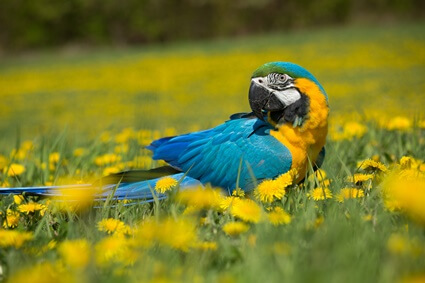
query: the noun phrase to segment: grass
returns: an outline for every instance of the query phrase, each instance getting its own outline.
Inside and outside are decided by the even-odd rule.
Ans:
[[[222,122],[232,113],[249,110],[246,95],[250,73],[264,62],[278,59],[298,62],[314,73],[327,90],[331,105],[331,126],[323,169],[327,177],[311,175],[304,184],[287,187],[284,196],[266,204],[252,196],[240,196],[240,200],[255,199],[253,218],[244,219],[232,209],[222,209],[224,196],[216,198],[216,192],[206,191],[206,197],[183,199],[175,187],[167,200],[146,204],[113,203],[113,207],[92,208],[91,202],[81,195],[87,206],[62,207],[53,201],[28,197],[21,203],[11,196],[0,197],[1,224],[6,226],[0,230],[0,277],[15,282],[81,281],[228,282],[288,281],[293,282],[391,282],[424,278],[425,269],[424,192],[423,182],[418,185],[407,176],[403,181],[401,195],[392,196],[386,191],[399,181],[393,174],[413,174],[418,181],[424,179],[425,135],[423,116],[424,90],[423,77],[425,68],[423,23],[385,28],[352,27],[202,43],[67,55],[47,54],[34,57],[8,59],[0,65],[1,106],[0,181],[3,186],[24,186],[88,182],[113,172],[135,168],[147,169],[163,164],[151,160],[150,155],[143,147],[159,137],[209,127]],[[358,163],[370,158],[385,164],[389,171],[382,172],[369,168],[361,169]],[[225,225],[232,222],[242,223],[249,229],[231,237],[222,230]],[[370,173],[372,180],[354,184],[347,179],[355,173]],[[337,198],[344,188],[357,188],[364,196],[357,193],[340,203]],[[279,214],[280,224],[275,226],[268,218],[277,206],[290,215]],[[312,195],[323,196],[324,188],[329,188],[332,198],[316,201]],[[15,176],[7,173],[12,164],[22,165],[24,172],[15,167]],[[31,211],[23,204],[40,203]],[[109,217],[121,222],[106,221]],[[18,227],[8,227],[13,221]]]

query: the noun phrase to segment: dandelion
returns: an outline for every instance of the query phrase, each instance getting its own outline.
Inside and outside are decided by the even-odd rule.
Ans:
[[[18,225],[20,217],[19,213],[11,210],[12,209],[7,209],[6,215],[6,219],[3,222],[3,227],[6,228],[16,228]]]
[[[249,230],[249,226],[246,224],[242,222],[228,222],[222,228],[225,233],[230,236],[237,236]]]
[[[231,207],[231,206],[235,204],[239,201],[241,200],[241,198],[232,196],[228,197],[225,197],[221,199],[219,203],[219,207],[221,211],[225,211]]]
[[[354,138],[361,138],[367,131],[367,127],[364,125],[357,122],[346,122],[343,127],[338,129],[332,128],[330,134],[332,140],[336,141],[347,140],[351,140]]]
[[[386,125],[385,126],[386,129],[391,130],[395,130],[404,131],[408,130],[412,127],[412,123],[407,117],[397,116],[388,121]]]
[[[234,190],[233,189],[232,196],[239,197],[243,198],[245,196],[245,192],[240,188],[238,188]]]
[[[267,215],[270,222],[275,226],[283,224],[287,224],[291,222],[291,216],[280,207],[276,207]]]
[[[99,188],[92,186],[88,185],[84,186],[84,185],[74,187],[72,185],[68,186],[65,186],[59,190],[59,195],[53,199],[55,200],[54,204],[59,210],[72,211],[83,210],[88,208],[92,206],[95,196],[99,192]]]
[[[275,199],[278,200],[282,199],[285,194],[285,188],[291,185],[295,176],[296,172],[292,170],[281,175],[275,180],[265,180],[255,189],[254,194],[256,198],[265,203],[272,203]]]
[[[73,152],[73,156],[76,157],[80,157],[84,155],[86,150],[85,149],[80,147],[81,148],[76,148]]]
[[[4,230],[0,229],[0,247],[4,247],[4,248],[8,247],[12,247],[19,248],[26,242],[32,239],[33,237],[32,233],[30,232],[22,232],[14,230]]]
[[[390,211],[397,210],[401,210],[406,213],[414,219],[424,224],[425,224],[425,175],[419,171],[410,169],[408,170],[397,170],[390,173],[384,181],[382,185],[382,190],[384,203]]]
[[[387,171],[387,167],[382,163],[378,161],[375,161],[371,159],[366,159],[368,160],[361,161],[357,163],[358,168],[364,170],[374,172],[385,172]]]
[[[24,199],[25,198],[21,195],[13,195],[14,203],[18,205],[20,205]]]
[[[9,282],[20,283],[25,283],[29,282],[34,283],[59,282],[66,283],[81,282],[80,276],[77,281],[77,276],[67,271],[61,266],[57,263],[44,262],[39,264],[33,265],[18,272],[11,275]]]
[[[176,220],[171,218],[167,218],[161,222],[157,230],[157,234],[159,243],[170,247],[176,249],[181,250],[186,252],[198,242],[198,238],[196,232],[196,227],[194,223],[188,219],[184,218],[179,218]]]
[[[118,235],[109,236],[103,239],[95,245],[95,258],[96,264],[102,267],[115,263],[119,263],[128,266],[133,265],[137,259],[139,255],[132,249],[131,245],[131,241],[122,236]]]
[[[97,166],[101,167],[107,165],[116,163],[120,161],[121,159],[121,157],[113,153],[108,153],[110,154],[106,154],[96,157],[94,161]]]
[[[84,268],[89,262],[91,253],[90,250],[90,246],[86,239],[77,239],[75,240],[66,240],[59,245],[58,250],[59,253],[64,262],[69,266],[73,268]]]
[[[171,177],[167,176],[168,177],[164,177],[158,180],[155,185],[155,189],[157,192],[162,194],[173,189],[173,188],[177,186],[178,182],[177,180]]]
[[[195,248],[205,251],[211,250],[212,251],[217,250],[218,247],[216,242],[212,242],[204,241],[205,242],[200,242],[195,245]]]
[[[9,166],[4,168],[3,171],[7,176],[12,177],[18,176],[24,173],[25,172],[25,168],[23,165],[15,163],[13,163]]]
[[[358,189],[354,188],[343,188],[336,197],[339,202],[343,202],[344,200],[352,198],[360,198],[364,197],[364,193],[363,190]]]
[[[374,176],[373,174],[369,174],[357,173],[352,176],[348,176],[347,179],[348,181],[356,184],[365,182],[369,180],[372,180]]]
[[[105,176],[106,176],[117,173],[121,171],[117,166],[109,166],[111,167],[107,167],[103,170],[102,175]]]
[[[321,200],[330,199],[333,197],[332,192],[328,189],[330,188],[323,187],[319,187],[310,191],[307,195],[309,198],[314,200],[317,201]]]
[[[28,214],[33,213],[34,213],[37,211],[42,211],[47,208],[46,207],[45,205],[34,202],[30,202],[28,203],[19,205],[17,209],[22,213]]]
[[[52,164],[57,164],[59,162],[60,158],[60,153],[58,152],[53,152],[49,154],[49,163]]]
[[[253,201],[249,199],[242,199],[231,206],[231,214],[235,217],[242,219],[243,221],[257,223],[259,222],[261,215],[261,209],[258,205],[258,204]]]
[[[99,231],[101,231],[105,232],[109,234],[121,234],[121,235],[130,233],[130,227],[128,226],[123,222],[117,219],[111,218],[107,218],[109,219],[102,219],[97,225]]]
[[[194,189],[189,189],[182,191],[177,195],[177,199],[182,203],[187,205],[196,207],[200,209],[218,209],[220,205],[222,198],[221,191],[218,189],[198,187]]]

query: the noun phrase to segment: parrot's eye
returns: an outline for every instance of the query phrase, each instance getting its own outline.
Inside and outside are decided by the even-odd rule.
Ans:
[[[276,73],[272,73],[267,76],[267,78],[269,83],[273,85],[281,85],[286,83],[288,79],[288,76],[284,74]]]

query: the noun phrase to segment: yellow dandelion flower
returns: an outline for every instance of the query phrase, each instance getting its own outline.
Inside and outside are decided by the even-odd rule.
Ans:
[[[11,166],[7,166],[3,169],[3,173],[9,176],[9,177],[13,177],[18,176],[24,173],[25,172],[25,168],[23,165],[15,163],[13,163],[9,165]]]
[[[371,159],[367,159],[367,160],[360,161],[357,165],[359,169],[360,169],[373,172],[385,172],[387,171],[387,167],[382,163],[378,161],[375,161]]]
[[[57,263],[43,262],[43,263],[32,265],[17,272],[12,274],[11,275],[9,282],[20,283],[28,283],[26,282],[36,283],[57,282],[66,283],[81,282],[81,278],[76,276],[72,273],[64,269],[61,265]]]
[[[77,239],[75,240],[66,240],[59,245],[58,251],[64,263],[73,268],[84,268],[89,262],[91,254],[90,250],[90,246],[86,239]]]
[[[274,201],[276,197],[276,199],[280,199],[284,196],[285,192],[285,189],[276,185],[278,184],[273,180],[264,180],[263,183],[262,181],[254,191],[254,196],[259,200],[262,202],[266,203],[270,203]]]
[[[425,175],[419,171],[411,169],[407,170],[398,170],[390,173],[382,184],[382,190],[384,201],[384,203],[389,210],[401,210],[413,218],[413,219],[425,224]]]
[[[76,157],[80,157],[84,155],[86,151],[85,149],[80,147],[81,148],[77,148],[73,151],[73,155]]]
[[[159,193],[163,194],[166,192],[171,190],[177,186],[178,182],[177,180],[171,177],[167,176],[168,177],[164,177],[158,180],[155,186],[155,190]]]
[[[123,222],[117,219],[111,218],[107,218],[109,219],[102,219],[97,225],[99,231],[107,232],[109,234],[129,234],[131,229]]]
[[[103,170],[102,175],[105,176],[106,176],[120,172],[120,168],[119,168],[116,166],[109,166],[111,167],[107,167]]]
[[[107,165],[113,164],[118,162],[121,161],[121,157],[113,153],[108,153],[110,154],[106,154],[96,157],[94,161],[95,164],[100,167]]]
[[[325,170],[319,168],[319,170],[318,168],[315,172],[315,175],[319,182],[325,180],[327,176],[327,174]]]
[[[99,242],[95,246],[95,258],[96,264],[102,267],[115,263],[119,263],[128,266],[133,265],[139,256],[131,246],[131,241],[122,236],[118,235],[110,236],[104,238]]]
[[[242,233],[244,233],[249,230],[249,226],[246,224],[242,222],[228,222],[222,228],[225,233],[230,236],[237,236],[241,234]]]
[[[422,120],[418,122],[418,127],[422,129],[425,129],[425,120]]]
[[[177,199],[182,203],[187,205],[196,207],[200,209],[219,209],[220,203],[222,199],[221,190],[218,189],[198,187],[193,189],[188,189],[178,192]]]
[[[20,217],[19,213],[11,210],[12,209],[7,209],[5,221],[4,219],[3,223],[3,227],[6,228],[14,228],[18,226],[19,221]]]
[[[249,199],[242,199],[231,206],[231,214],[235,217],[242,219],[243,221],[257,223],[260,221],[261,215],[261,209],[259,205],[253,201]]]
[[[4,247],[4,248],[8,247],[12,247],[19,248],[26,242],[32,239],[33,237],[32,233],[30,232],[22,232],[14,230],[4,230],[0,229],[0,247]]]
[[[391,130],[395,130],[404,131],[408,130],[412,127],[412,123],[407,117],[397,116],[388,121],[386,125],[385,126],[386,129]]]
[[[13,195],[14,203],[18,205],[20,205],[24,199],[25,198],[21,195]]]
[[[342,202],[347,199],[354,198],[360,198],[364,197],[364,193],[363,190],[358,189],[354,188],[344,188],[338,193],[337,197],[336,197],[339,202]]]
[[[41,211],[47,207],[45,205],[34,202],[30,202],[26,204],[23,204],[19,205],[17,209],[22,213],[29,214],[29,213],[33,213],[37,211]]]
[[[332,192],[328,189],[330,188],[323,187],[319,187],[310,191],[307,195],[309,198],[314,200],[317,201],[321,200],[330,199],[333,197]]]
[[[238,188],[234,190],[233,189],[232,196],[239,197],[243,197],[245,196],[245,192],[240,188]]]
[[[87,209],[91,207],[93,203],[95,197],[99,192],[99,188],[92,186],[88,185],[79,187],[74,187],[71,185],[67,185],[60,189],[59,190],[59,195],[53,198],[54,202],[53,203],[55,208],[59,210],[70,211],[74,211]],[[77,183],[79,182],[71,179],[68,180],[63,180],[64,183],[68,183],[70,182]]]
[[[330,136],[332,140],[336,141],[347,140],[351,140],[354,138],[361,138],[367,131],[367,127],[364,125],[357,122],[347,122],[341,127],[342,126],[336,127],[332,127],[330,132]]]
[[[198,242],[199,242],[196,231],[196,227],[195,223],[190,220],[185,218],[181,218],[177,219],[167,218],[161,222],[157,230],[157,234],[158,240],[160,244],[168,246],[175,249],[181,250],[186,252]]]
[[[0,170],[2,170],[7,166],[8,162],[7,158],[5,156],[1,155],[0,156]]]
[[[218,247],[216,242],[212,242],[204,241],[205,242],[200,242],[195,245],[195,248],[206,251],[211,250],[217,250]]]
[[[53,152],[49,154],[49,163],[52,164],[57,164],[59,162],[60,158],[60,153],[58,152]]]
[[[221,198],[221,199],[219,203],[219,207],[221,211],[226,211],[228,209],[237,202],[241,200],[241,198],[233,196],[228,196],[230,197],[225,197]]]
[[[357,173],[352,176],[348,176],[347,179],[348,181],[356,184],[359,183],[365,182],[369,180],[372,180],[374,176],[373,174],[369,174]]]
[[[291,216],[280,207],[276,207],[267,215],[270,222],[275,226],[283,224],[287,224],[291,222]]]

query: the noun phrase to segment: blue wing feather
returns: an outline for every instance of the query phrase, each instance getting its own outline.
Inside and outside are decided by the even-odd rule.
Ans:
[[[240,186],[246,190],[252,189],[254,183],[248,168],[250,166],[257,180],[272,178],[288,171],[291,167],[292,159],[290,152],[286,147],[269,134],[272,127],[268,124],[258,119],[246,118],[239,116],[232,119],[223,124],[208,130],[160,140],[161,142],[154,141],[150,147],[154,154],[154,159],[162,159],[188,173],[188,176],[199,180],[203,183],[210,183],[214,186],[218,186],[231,190],[235,189],[240,159],[244,160],[240,175]]]

